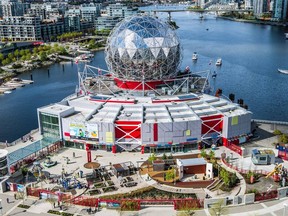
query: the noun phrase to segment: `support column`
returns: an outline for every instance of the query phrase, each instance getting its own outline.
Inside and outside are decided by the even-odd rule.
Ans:
[[[91,151],[90,148],[90,144],[86,144],[87,160],[88,163],[92,161]]]
[[[141,154],[144,154],[144,148],[145,148],[142,144],[141,149]]]
[[[113,154],[117,153],[117,150],[116,145],[113,145],[112,148],[112,153],[115,153]]]
[[[227,138],[222,137],[222,140],[223,146],[227,147],[229,145],[228,140]]]

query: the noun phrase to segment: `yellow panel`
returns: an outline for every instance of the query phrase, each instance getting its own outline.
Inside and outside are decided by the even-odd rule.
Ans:
[[[233,118],[232,116],[232,120],[231,125],[238,125],[238,116],[234,116]]]
[[[186,130],[186,136],[190,136],[191,135],[191,131],[190,130]]]
[[[106,132],[106,142],[109,143],[113,143],[113,136],[112,132]]]

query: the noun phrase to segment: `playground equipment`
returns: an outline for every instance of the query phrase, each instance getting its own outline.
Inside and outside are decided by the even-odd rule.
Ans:
[[[32,172],[35,177],[37,178],[41,178],[43,175],[42,168],[43,170],[43,168],[38,161],[34,161],[36,162],[33,162]]]
[[[274,170],[267,174],[266,178],[271,177],[269,176],[273,176],[275,182],[281,181],[280,180],[280,176],[282,175],[278,175],[282,173],[282,166],[284,165],[280,164],[276,164]]]
[[[57,161],[52,161],[50,157],[47,157],[47,158],[44,163],[44,166],[48,168],[53,166],[57,165]]]

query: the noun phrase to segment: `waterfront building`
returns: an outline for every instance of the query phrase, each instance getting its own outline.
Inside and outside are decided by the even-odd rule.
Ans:
[[[82,19],[87,21],[94,22],[95,22],[96,18],[100,16],[100,10],[102,6],[101,4],[97,4],[92,3],[88,4],[82,4],[80,7],[81,15]]]
[[[1,149],[0,152],[0,179],[1,179],[5,176],[9,175],[8,162],[8,151],[4,149]]]
[[[58,103],[42,107],[37,109],[39,128],[44,137],[52,137],[63,141],[66,147],[70,147],[87,150],[94,149],[101,149],[114,152],[123,151],[153,152],[157,153],[170,152],[186,152],[207,145],[216,144],[228,146],[245,142],[249,137],[251,129],[251,117],[252,113],[224,98],[207,94],[209,90],[207,84],[210,82],[203,77],[190,76],[188,72],[179,76],[179,67],[181,59],[181,45],[175,31],[171,29],[169,25],[155,18],[147,16],[134,16],[125,19],[112,31],[107,41],[106,51],[106,62],[109,69],[106,73],[95,67],[86,65],[84,71],[79,73],[79,88],[75,95],[69,97]]]
[[[0,21],[0,39],[7,39],[15,41],[29,41],[40,40],[42,39],[41,34],[41,22],[40,17],[30,16],[13,16],[9,17],[4,17],[4,19]]]
[[[123,18],[128,17],[134,15],[136,15],[138,12],[138,8],[132,8],[127,6],[127,5],[121,3],[117,3],[115,4],[109,4],[106,9],[107,11],[107,15],[113,17],[119,17]]]
[[[65,30],[65,22],[63,18],[59,18],[61,19],[53,20],[43,20],[41,24],[41,34],[42,40],[47,41],[52,41],[50,40],[54,37],[55,38],[60,35],[68,31]]]
[[[258,18],[259,18],[264,14],[270,11],[270,1],[268,0],[254,0],[253,4],[254,16]]]
[[[273,4],[272,17],[275,21],[286,20],[287,18],[287,12],[288,8],[287,7],[288,1],[286,0],[274,0]]]
[[[253,9],[253,0],[245,0],[245,9]]]
[[[96,21],[96,29],[98,30],[102,30],[106,29],[111,30],[115,27],[118,22],[121,21],[121,18],[119,17],[101,16],[103,17],[98,17]]]

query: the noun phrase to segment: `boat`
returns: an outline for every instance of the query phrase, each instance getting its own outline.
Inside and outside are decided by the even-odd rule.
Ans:
[[[201,13],[199,17],[201,19],[203,19],[204,17]]]
[[[198,59],[198,55],[195,51],[192,56],[192,60],[196,61]]]
[[[222,59],[220,58],[218,59],[217,60],[215,64],[217,66],[221,66],[222,64]]]
[[[8,90],[3,92],[5,93],[3,94],[9,94],[13,92]]]
[[[287,40],[288,38],[288,33],[285,33],[285,36]]]
[[[216,78],[217,76],[217,74],[215,70],[212,75],[212,78]]]
[[[278,69],[278,72],[285,74],[288,74],[288,70],[282,69]]]

